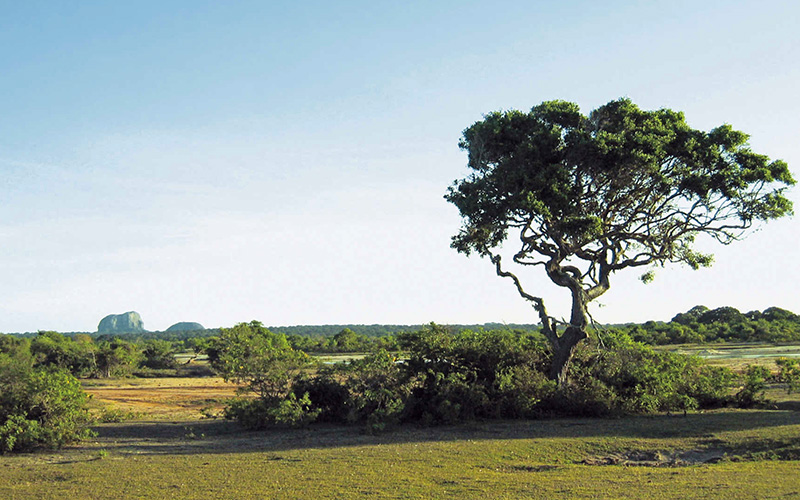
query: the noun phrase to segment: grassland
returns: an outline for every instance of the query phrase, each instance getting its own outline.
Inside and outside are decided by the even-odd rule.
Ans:
[[[93,382],[85,384],[95,410],[112,407],[140,415],[135,420],[97,425],[97,439],[58,451],[0,457],[0,499],[238,498],[499,498],[800,498],[800,413],[791,409],[723,410],[679,416],[662,415],[619,419],[562,419],[531,421],[481,422],[446,428],[405,427],[379,436],[365,435],[358,428],[322,426],[309,429],[245,432],[226,421],[201,418],[201,411],[209,413],[235,392],[235,388],[216,378],[165,378]]]

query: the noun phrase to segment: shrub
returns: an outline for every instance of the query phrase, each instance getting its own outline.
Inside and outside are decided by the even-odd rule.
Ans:
[[[270,409],[269,414],[275,424],[293,427],[304,427],[315,421],[322,410],[313,408],[308,393],[304,393],[302,397],[298,399],[294,393],[289,393],[286,399],[277,404],[274,408]]]
[[[683,411],[724,405],[731,399],[728,395],[733,373],[727,369],[707,366],[700,358],[655,351],[619,330],[603,333],[603,344],[587,343],[577,346],[570,369],[570,383],[561,388],[546,376],[550,355],[543,343],[535,336],[506,331],[464,331],[455,335],[434,324],[416,332],[402,334],[397,338],[406,351],[406,360],[399,362],[394,354],[381,350],[360,359],[331,367],[322,367],[314,378],[301,373],[294,357],[298,353],[287,346],[275,348],[275,338],[256,336],[251,323],[238,345],[215,342],[220,348],[215,363],[223,367],[233,367],[226,376],[246,382],[259,398],[233,401],[225,411],[225,416],[238,420],[249,428],[261,428],[277,424],[295,426],[317,421],[346,422],[365,425],[367,432],[380,432],[400,423],[449,424],[484,418],[527,418],[556,415],[599,416],[666,411]],[[268,343],[268,347],[258,347],[262,341]],[[294,373],[286,369],[294,365]],[[243,354],[230,357],[235,351]],[[238,367],[231,363],[239,359]]]
[[[292,349],[284,335],[272,333],[258,321],[240,323],[229,329],[220,329],[220,336],[210,340],[206,348],[212,368],[223,376],[225,380],[246,384],[239,392],[256,394],[256,399],[234,399],[224,411],[224,417],[238,421],[247,428],[258,429],[277,424],[302,425],[316,418],[321,411],[311,408],[307,394],[299,398],[290,391],[293,381],[311,361],[306,353]]]
[[[793,358],[779,358],[775,361],[780,371],[779,370],[778,380],[783,383],[787,384],[787,393],[791,394],[794,391],[800,390],[800,360]]]
[[[158,370],[161,369],[173,369],[177,367],[177,362],[175,358],[176,349],[172,342],[159,339],[152,339],[145,342],[144,348],[142,353],[144,357],[142,364],[145,367]]]
[[[552,398],[558,388],[556,382],[548,379],[544,372],[533,366],[523,364],[499,370],[496,377],[497,404],[495,406],[499,418],[530,418],[540,415],[544,410],[541,402]]]
[[[128,411],[113,407],[104,407],[97,416],[97,420],[104,423],[118,423],[130,420],[138,420],[143,414],[129,410]]]
[[[130,376],[143,359],[143,355],[137,346],[131,343],[121,339],[113,339],[109,341],[102,341],[98,342],[98,349],[96,363],[97,366],[95,375],[98,377],[121,377]]]
[[[701,407],[721,406],[727,403],[729,386],[734,374],[729,369],[708,367],[701,359],[665,352],[658,352],[647,346],[633,341],[625,333],[616,332],[604,337],[605,348],[586,346],[576,351],[572,373],[572,387],[557,396],[553,406],[558,410],[574,414],[591,416],[609,414],[650,413],[660,411],[685,411]]]
[[[454,335],[432,323],[418,332],[405,333],[400,336],[401,345],[408,350],[409,359],[404,367],[405,376],[411,388],[405,419],[427,423],[449,423],[480,418],[513,418],[534,415],[538,402],[553,390],[554,385],[548,382],[542,373],[547,363],[545,352],[533,337],[508,331],[464,331]]]
[[[311,407],[311,401],[307,393],[298,399],[292,392],[284,400],[273,400],[269,401],[259,398],[252,399],[236,398],[230,401],[223,411],[224,418],[236,421],[247,429],[260,430],[275,426],[303,427],[315,421],[321,411]]]
[[[400,422],[405,406],[405,400],[407,396],[407,389],[402,380],[402,373],[397,361],[396,356],[384,350],[380,350],[375,353],[369,355],[362,359],[350,361],[343,369],[345,380],[345,385],[350,395],[347,405],[348,410],[347,419],[349,423],[365,423],[367,431],[373,433],[383,431],[396,425]]]
[[[43,368],[33,368],[28,364],[0,353],[0,452],[24,451],[39,447],[59,448],[66,444],[86,438],[92,434],[88,427],[90,419],[86,406],[86,396],[77,379],[66,371]]]
[[[223,418],[230,420],[236,420],[239,424],[248,429],[258,430],[267,428],[271,423],[268,418],[268,407],[265,401],[260,399],[232,398],[226,405],[223,411]]]
[[[743,387],[735,394],[735,399],[739,407],[744,408],[749,408],[757,406],[765,402],[765,392],[767,381],[771,376],[770,370],[764,366],[756,365],[748,365],[743,375]]]
[[[310,400],[312,409],[319,410],[317,421],[343,423],[347,421],[348,411],[348,402],[350,398],[350,392],[344,384],[335,379],[335,372],[330,369],[322,368],[316,377],[310,378],[302,376],[296,379],[293,383],[291,391],[295,398],[307,394]]]
[[[97,349],[91,338],[87,336],[81,336],[74,340],[56,332],[48,331],[40,331],[30,344],[30,350],[36,361],[37,365],[47,366],[64,369],[77,376],[88,376],[96,371],[96,354]]]

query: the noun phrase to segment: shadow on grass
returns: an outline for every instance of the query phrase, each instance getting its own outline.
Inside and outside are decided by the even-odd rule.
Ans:
[[[800,412],[753,410],[747,411],[719,410],[713,412],[693,414],[686,416],[642,416],[613,419],[560,419],[474,422],[457,426],[423,428],[412,426],[404,426],[378,436],[365,434],[361,428],[352,426],[318,425],[303,429],[274,429],[263,431],[246,431],[233,422],[217,420],[201,420],[189,422],[134,422],[99,425],[97,443],[107,450],[122,454],[157,455],[275,452],[292,450],[407,443],[492,440],[580,438],[691,439],[702,441],[714,441],[717,433],[741,431],[800,424]]]

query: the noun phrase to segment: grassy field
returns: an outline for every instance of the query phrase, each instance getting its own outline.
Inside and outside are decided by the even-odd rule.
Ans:
[[[534,421],[480,422],[456,427],[436,428],[405,427],[379,436],[365,435],[358,428],[323,426],[309,429],[245,432],[226,421],[201,418],[201,412],[220,407],[236,389],[217,378],[168,378],[86,382],[95,411],[110,407],[138,414],[135,420],[97,425],[98,437],[86,443],[58,451],[0,457],[0,499],[241,498],[508,498],[800,498],[800,413],[789,409],[759,410],[722,410],[678,416],[663,415],[617,419],[561,419]]]

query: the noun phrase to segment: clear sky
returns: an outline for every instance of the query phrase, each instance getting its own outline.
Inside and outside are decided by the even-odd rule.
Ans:
[[[667,107],[685,112],[689,124],[704,131],[726,122],[749,134],[754,151],[786,160],[798,178],[800,163],[800,5],[795,1],[514,1],[301,2],[265,1],[0,1],[0,331],[93,331],[106,314],[137,310],[150,330],[162,330],[179,321],[196,321],[212,328],[257,319],[267,324],[537,322],[532,310],[482,259],[464,257],[448,247],[460,224],[456,209],[442,199],[448,185],[467,174],[465,154],[456,147],[462,130],[493,109],[527,109],[547,99],[576,101],[585,112],[625,95],[646,110]],[[800,312],[797,218],[770,223],[742,242],[717,248],[714,268],[695,272],[675,265],[659,271],[654,284],[639,284],[636,271],[618,274],[592,314],[600,322],[666,320],[696,304],[760,310],[773,305]],[[550,285],[538,269],[525,279],[529,291],[544,296],[552,315],[567,316],[565,293]],[[800,210],[797,188],[790,195]]]

